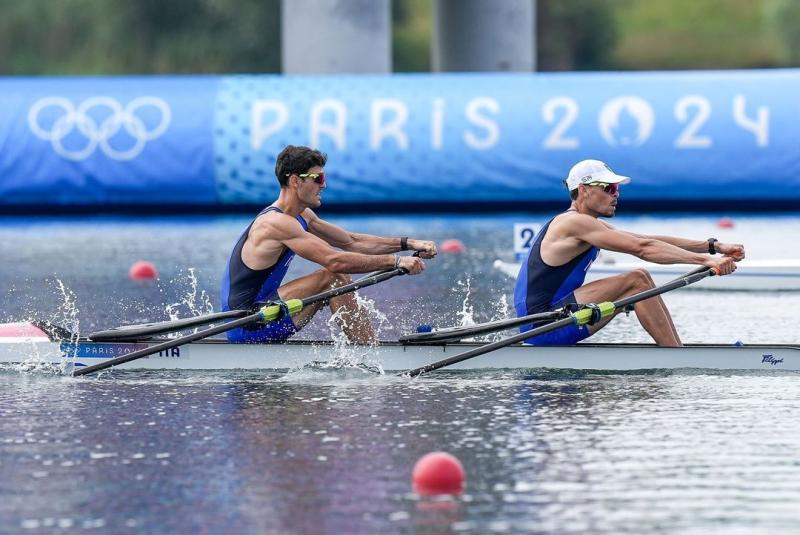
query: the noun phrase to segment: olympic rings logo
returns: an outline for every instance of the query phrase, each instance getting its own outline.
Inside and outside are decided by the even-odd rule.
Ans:
[[[160,136],[169,128],[171,121],[171,109],[164,100],[153,96],[136,97],[124,107],[115,99],[107,96],[99,96],[88,98],[76,107],[67,98],[51,96],[39,100],[31,106],[28,115],[28,123],[33,134],[43,140],[50,142],[55,152],[64,158],[75,161],[84,160],[93,154],[98,147],[105,155],[115,160],[126,161],[136,158],[143,150],[146,143]],[[160,119],[157,125],[149,129],[138,113],[144,108],[155,108],[158,112]],[[65,146],[65,139],[69,136],[71,141],[77,135],[83,136],[87,142],[78,149]],[[46,126],[42,126],[40,115],[44,112],[46,116],[55,113],[55,120]],[[116,145],[130,144],[129,139],[133,140],[132,146],[123,150],[112,146],[111,141],[118,136]]]

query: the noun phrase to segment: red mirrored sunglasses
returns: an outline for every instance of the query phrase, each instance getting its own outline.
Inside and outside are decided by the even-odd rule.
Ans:
[[[615,183],[611,184],[602,182],[594,182],[585,184],[585,185],[589,186],[598,187],[602,188],[604,192],[611,195],[616,195],[619,191],[619,184]]]
[[[317,184],[321,186],[325,186],[326,182],[326,176],[324,172],[318,173],[308,173],[296,174],[300,179],[304,180],[313,180]],[[292,175],[290,173],[288,176]]]

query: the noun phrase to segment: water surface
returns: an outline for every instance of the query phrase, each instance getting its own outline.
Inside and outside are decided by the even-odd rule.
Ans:
[[[80,379],[4,368],[0,374],[0,533],[788,533],[798,530],[800,494],[800,375],[791,373],[721,373],[702,370],[624,374],[567,370],[445,371],[412,380],[373,375],[357,368],[213,372],[117,371]],[[2,321],[33,317],[57,321],[83,332],[130,322],[159,320],[218,308],[216,289],[229,249],[248,220],[244,217],[120,219],[98,217],[90,220],[4,218],[0,223]],[[399,278],[361,292],[374,303],[373,322],[387,340],[422,323],[445,326],[508,316],[512,281],[492,268],[494,258],[511,259],[513,221],[544,221],[542,216],[521,214],[499,217],[331,218],[354,231],[462,240],[468,251],[430,261],[424,276]],[[680,291],[665,296],[684,341],[732,343],[736,341],[797,343],[798,293]],[[737,217],[734,230],[717,230],[714,218],[617,218],[614,223],[633,232],[666,233],[744,242],[751,258],[791,258],[786,238],[800,233],[800,217]],[[410,475],[415,460],[435,449],[453,453],[467,471],[466,493],[455,498],[427,499],[411,492]],[[634,317],[622,316],[596,337],[597,341],[648,341]],[[127,281],[127,268],[139,258],[154,262],[162,275],[156,284],[142,285]],[[301,336],[327,338],[338,333],[324,312]],[[298,260],[289,277],[308,273],[313,266]]]

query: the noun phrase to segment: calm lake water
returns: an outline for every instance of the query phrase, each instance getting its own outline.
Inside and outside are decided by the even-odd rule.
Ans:
[[[357,369],[230,372],[115,372],[81,379],[0,369],[0,533],[798,533],[800,493],[800,375],[791,373],[715,373],[699,370],[629,374],[604,374],[554,370],[517,370],[461,373],[444,371],[413,380],[369,375]],[[249,219],[243,217],[133,219],[1,219],[0,322],[28,318],[50,319],[85,333],[95,329],[217,309],[217,284],[230,248]],[[468,250],[462,255],[440,255],[421,276],[399,278],[361,292],[375,303],[374,322],[386,340],[424,323],[445,326],[507,315],[513,283],[491,267],[495,258],[511,259],[513,222],[546,220],[540,215],[520,214],[495,217],[330,217],[353,231],[463,240]],[[665,297],[685,342],[797,342],[800,293],[770,293],[679,291]],[[618,217],[613,223],[627,230],[744,242],[750,258],[789,258],[797,255],[787,246],[800,232],[798,216],[736,217],[734,229],[718,230],[715,217]],[[410,473],[416,459],[435,450],[449,451],[460,459],[467,472],[466,493],[456,498],[426,499],[411,492]],[[595,338],[599,341],[646,341],[647,336],[633,317],[620,317]],[[127,281],[127,268],[138,259],[154,261],[161,275],[157,284],[141,285]],[[300,334],[306,338],[329,337],[333,329],[324,314]],[[297,260],[289,276],[310,272],[311,265]]]

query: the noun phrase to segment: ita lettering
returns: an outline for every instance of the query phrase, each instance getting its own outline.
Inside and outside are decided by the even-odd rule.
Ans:
[[[180,347],[175,347],[158,352],[157,356],[163,358],[181,358]]]

